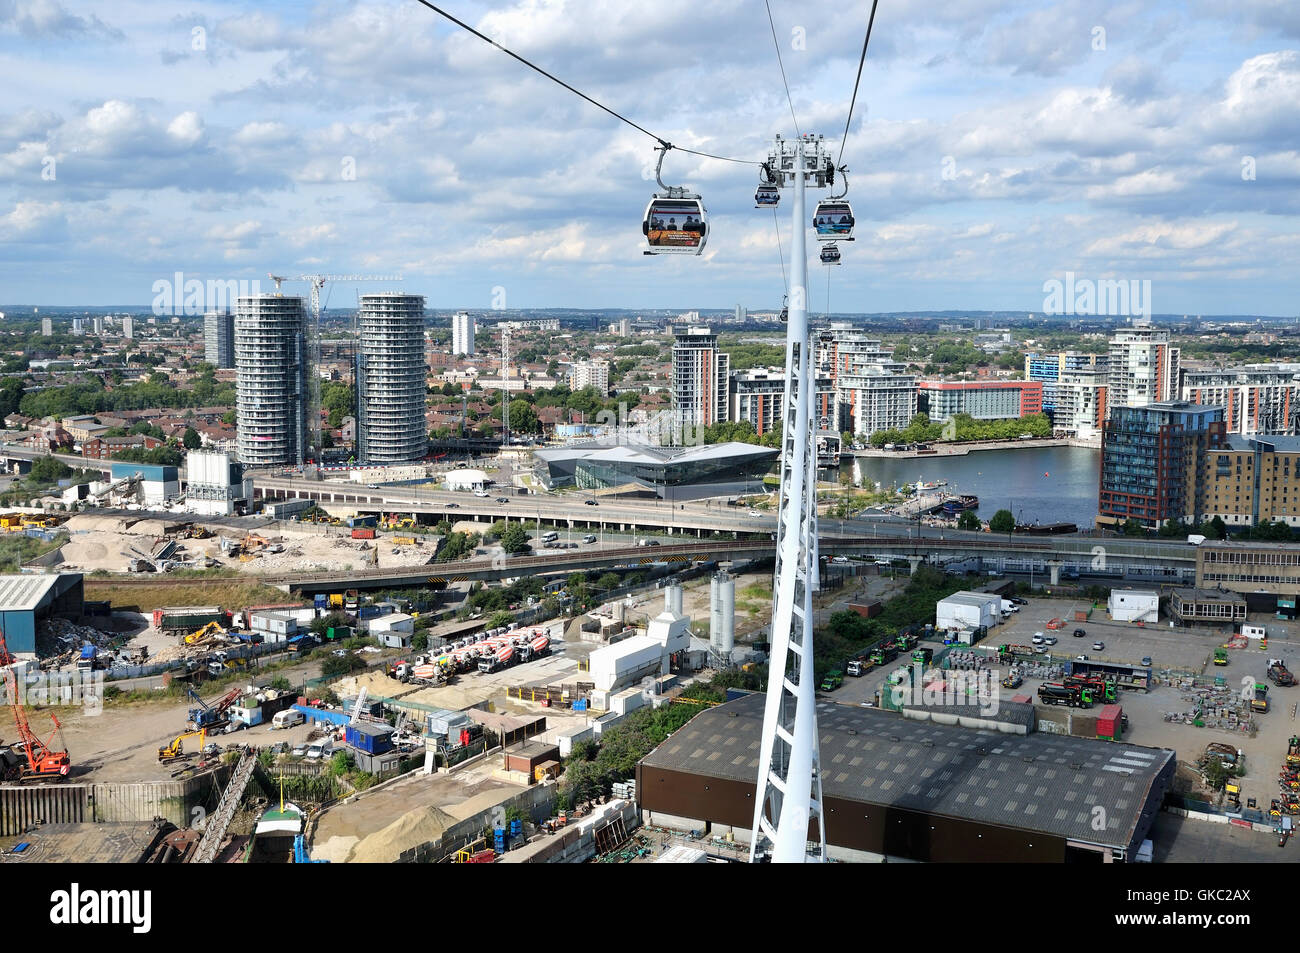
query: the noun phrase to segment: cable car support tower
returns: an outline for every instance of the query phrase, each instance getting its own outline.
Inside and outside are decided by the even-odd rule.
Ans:
[[[815,370],[808,315],[806,186],[824,188],[834,184],[834,165],[821,136],[804,135],[793,141],[778,137],[769,156],[769,171],[779,187],[792,187],[793,225],[791,286],[789,290],[781,466],[770,665],[760,753],[750,860],[769,850],[771,861],[779,863],[824,862],[825,842],[813,661],[813,594],[819,586],[816,495]],[[809,840],[809,827],[815,823],[815,841]]]

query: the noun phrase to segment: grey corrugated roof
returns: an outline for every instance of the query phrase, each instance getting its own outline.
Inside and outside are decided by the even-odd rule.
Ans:
[[[1172,751],[1051,734],[1010,735],[906,719],[884,711],[819,702],[817,708],[824,796],[844,799],[1029,830],[1122,849],[1129,846],[1152,785],[1162,768],[1175,757]],[[644,759],[645,765],[752,783],[756,779],[765,696],[757,693],[701,713]],[[1093,830],[1093,806],[1104,807],[1105,830]]]
[[[41,574],[0,575],[0,611],[19,611],[36,609],[49,591],[60,578],[60,574],[55,573]]]

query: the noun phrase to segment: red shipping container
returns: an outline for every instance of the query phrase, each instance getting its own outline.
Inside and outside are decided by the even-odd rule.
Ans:
[[[153,612],[153,626],[156,628],[161,628],[163,614],[163,610],[160,608],[156,608]]]
[[[1116,738],[1120,737],[1120,727],[1122,716],[1122,706],[1114,703],[1103,706],[1097,718],[1096,732],[1099,737]]]
[[[358,528],[351,531],[351,537],[355,539],[376,539],[376,531],[372,528]]]

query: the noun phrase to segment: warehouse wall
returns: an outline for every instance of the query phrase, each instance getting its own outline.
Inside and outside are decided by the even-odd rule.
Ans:
[[[1061,863],[1065,857],[1065,839],[1046,834],[838,798],[824,798],[827,844],[864,852],[927,862],[1034,862]],[[756,784],[694,775],[640,764],[637,769],[637,801],[642,810],[699,819],[702,824],[720,824],[740,828],[752,828]],[[817,837],[811,823],[809,839]]]
[[[196,807],[207,813],[215,809],[221,795],[216,782],[224,784],[231,772],[229,766],[221,765],[209,774],[183,781],[85,784],[47,784],[16,786],[0,786],[0,836],[18,835],[40,823],[52,824],[98,822],[150,821],[156,817],[164,817],[179,827],[193,826],[197,816]]]

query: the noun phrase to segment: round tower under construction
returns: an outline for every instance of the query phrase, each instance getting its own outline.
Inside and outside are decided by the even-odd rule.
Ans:
[[[357,398],[357,457],[366,464],[398,464],[422,459],[429,452],[425,412],[427,369],[425,353],[424,322],[425,298],[421,295],[381,293],[361,296],[358,309]]]
[[[234,323],[234,356],[237,373],[237,442],[239,458],[247,466],[301,465],[305,460],[308,445],[307,408],[306,311],[303,298],[268,294],[237,298]]]

